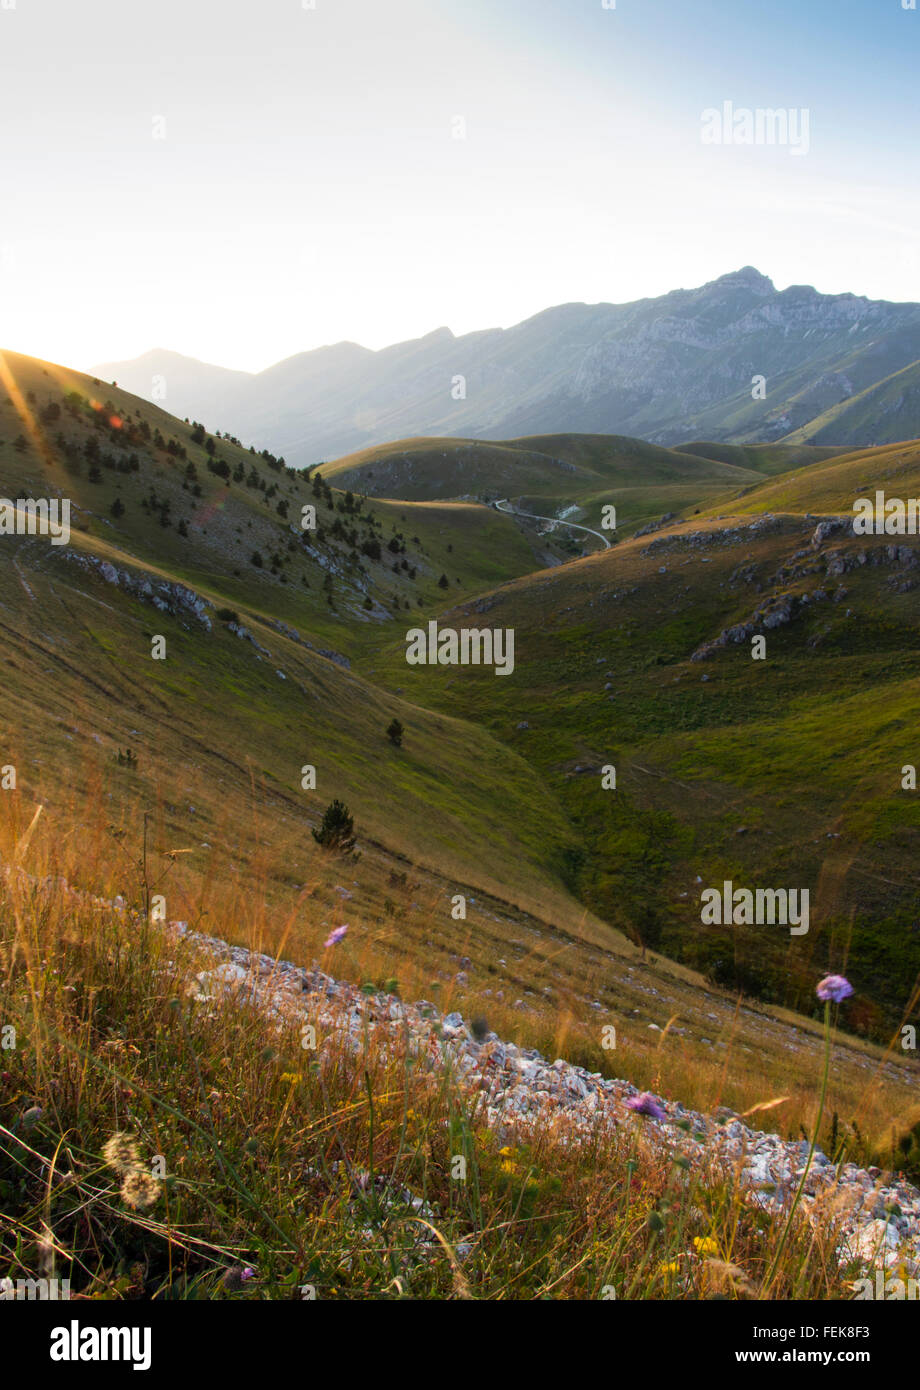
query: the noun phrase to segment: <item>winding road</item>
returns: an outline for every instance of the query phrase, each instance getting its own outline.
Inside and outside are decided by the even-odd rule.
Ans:
[[[544,520],[554,524],[566,526],[586,532],[600,539],[606,548],[611,548],[609,540],[600,532],[576,523],[569,522],[557,517],[539,516],[535,514],[525,513],[514,509],[508,505],[508,499],[503,499],[492,504],[497,509],[511,515]]]

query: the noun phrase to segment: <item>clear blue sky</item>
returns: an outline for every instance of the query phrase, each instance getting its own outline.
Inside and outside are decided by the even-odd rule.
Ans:
[[[0,344],[82,367],[164,346],[228,365],[256,369],[302,349],[346,338],[377,347],[448,324],[455,332],[514,322],[555,302],[629,299],[698,284],[750,262],[783,286],[806,281],[825,291],[920,300],[920,184],[918,180],[920,15],[892,0],[623,0],[605,10],[600,0],[318,0],[311,11],[298,0],[79,0],[18,0],[0,13]],[[808,113],[808,153],[798,156],[788,147],[702,143],[701,114],[730,100],[736,108],[785,108]]]

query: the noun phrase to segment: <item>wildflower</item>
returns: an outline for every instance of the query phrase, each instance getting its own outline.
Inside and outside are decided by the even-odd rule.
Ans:
[[[154,1205],[160,1194],[160,1188],[155,1179],[141,1168],[137,1167],[128,1172],[124,1179],[121,1189],[121,1196],[126,1205],[135,1210],[144,1210]]]
[[[817,997],[823,1001],[839,1003],[854,994],[853,988],[844,976],[836,975],[829,975],[820,981],[816,989]]]
[[[325,948],[330,948],[342,940],[346,934],[349,926],[346,924],[332,930],[324,943]]]
[[[281,1082],[287,1082],[293,1085],[298,1084],[302,1079],[301,1073],[294,1073],[286,1072],[281,1074],[280,1078]]]
[[[679,1261],[674,1260],[660,1265],[659,1268],[659,1273],[667,1275],[678,1273],[680,1269]]]
[[[702,1257],[718,1254],[718,1244],[712,1237],[694,1237],[693,1244],[698,1254]]]
[[[140,1156],[133,1136],[124,1132],[116,1131],[103,1146],[102,1155],[107,1166],[124,1175],[129,1173],[140,1165]]]
[[[660,1121],[667,1119],[666,1113],[652,1094],[648,1093],[641,1093],[640,1095],[630,1098],[626,1103],[627,1107],[637,1113]]]
[[[855,992],[844,976],[830,975],[822,979],[816,987],[817,997],[825,1002],[825,1036],[824,1061],[818,1110],[813,1134],[799,1182],[796,1190],[771,1263],[763,1284],[763,1296],[769,1297],[772,1282],[778,1268],[792,1222],[801,1199],[816,1147],[827,1096],[831,1059],[831,1044],[832,1034],[830,1010],[830,1002],[839,1003],[851,996]]]

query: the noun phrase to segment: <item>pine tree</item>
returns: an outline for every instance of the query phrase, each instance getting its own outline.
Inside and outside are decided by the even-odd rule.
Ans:
[[[394,718],[391,722],[386,731],[388,737],[395,746],[400,747],[402,742],[403,731],[403,727],[399,720]]]
[[[353,832],[353,819],[346,805],[337,798],[325,809],[320,829],[311,831],[313,837],[320,846],[329,852],[346,853],[353,849],[356,842]]]

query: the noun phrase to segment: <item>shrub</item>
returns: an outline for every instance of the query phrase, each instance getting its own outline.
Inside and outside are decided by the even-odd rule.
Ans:
[[[311,831],[314,839],[325,850],[336,853],[346,853],[353,849],[356,842],[353,832],[353,819],[346,805],[337,798],[325,809],[320,829]]]

